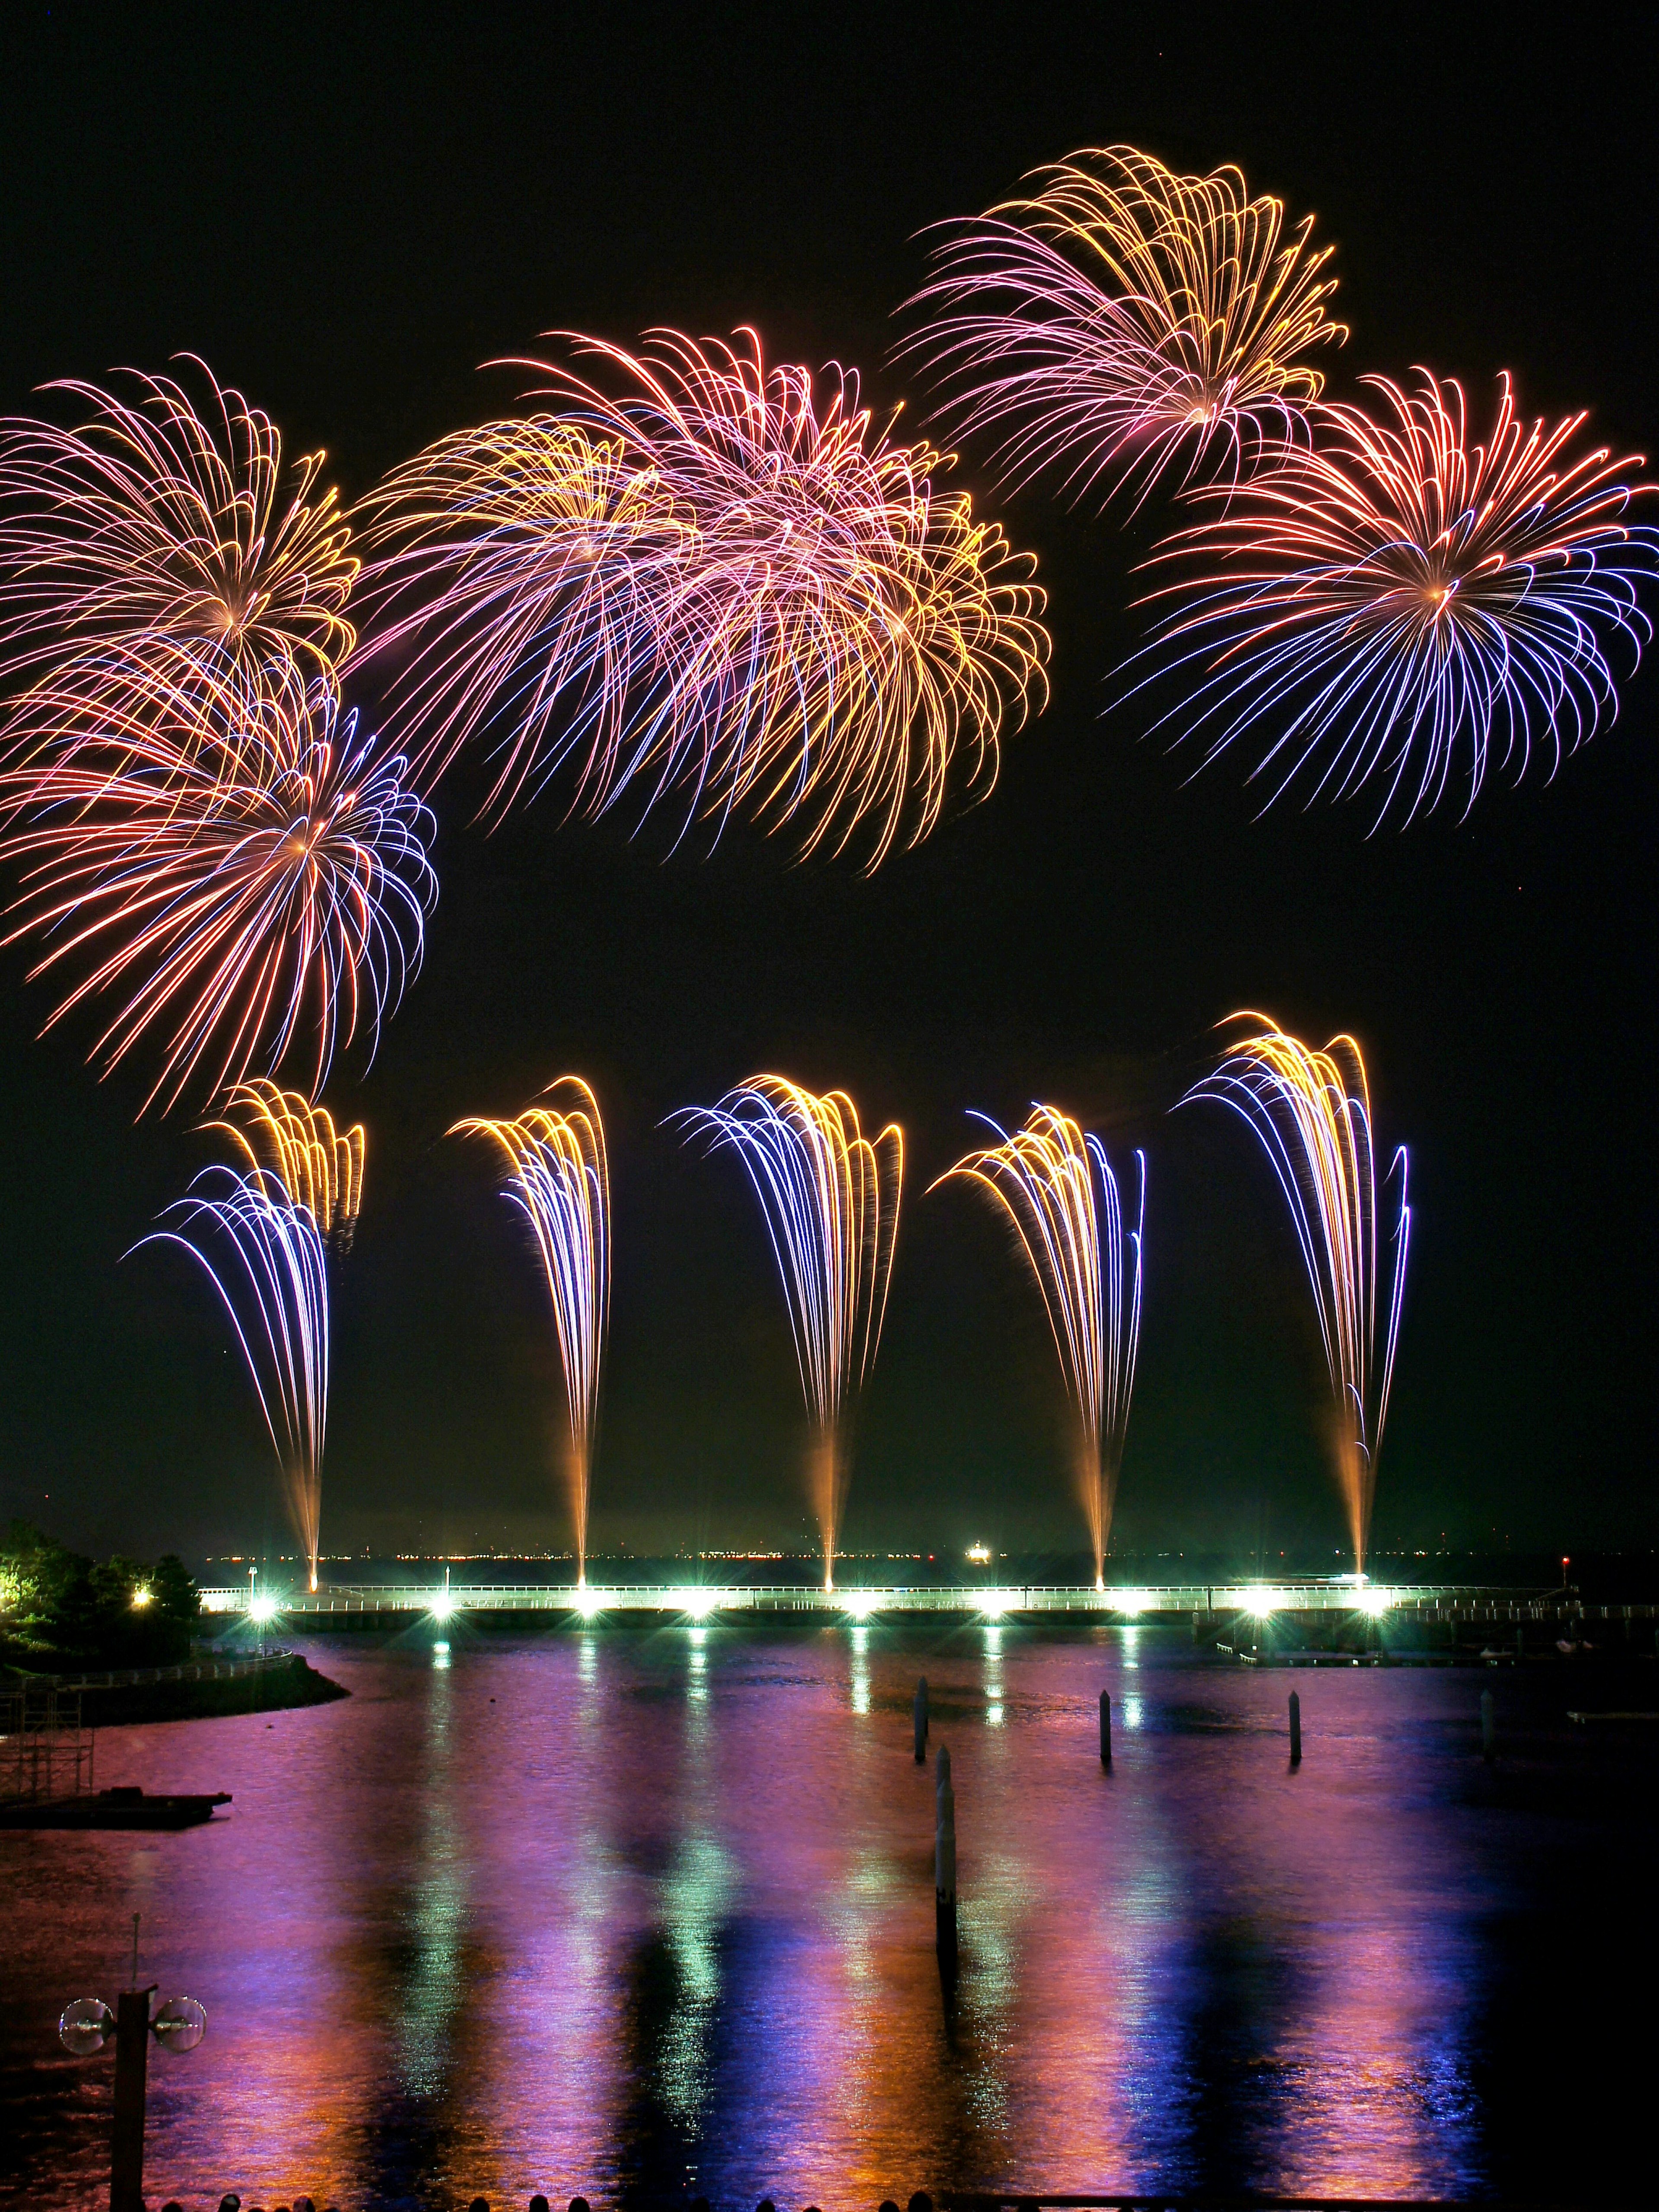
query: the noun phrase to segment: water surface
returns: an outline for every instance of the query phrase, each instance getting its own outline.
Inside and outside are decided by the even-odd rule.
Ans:
[[[861,2207],[922,2187],[1012,2185],[1053,2192],[1215,2189],[1583,2199],[1604,2186],[1645,2196],[1656,1730],[1573,1730],[1565,1708],[1659,1705],[1654,1663],[1496,1671],[1235,1670],[1167,1630],[882,1626],[595,1629],[520,1638],[324,1639],[304,1648],[352,1697],[313,1710],[103,1732],[98,1780],[235,1793],[212,1827],[173,1837],[0,1835],[0,2059],[5,2072],[0,2199],[53,2207],[103,2201],[111,2062],[70,2060],[52,2033],[64,2001],[115,1992],[138,1911],[145,1978],[204,2001],[210,2028],[196,2054],[152,2059],[148,2197],[391,2206],[566,2197]],[[912,1760],[909,1698],[924,1668],[956,1772],[961,1887],[961,1972],[949,1990],[934,1957],[933,1773]],[[1480,1689],[1497,1696],[1504,1756],[1479,1759]],[[1114,1767],[1101,1771],[1095,1715],[1105,1686],[1118,1715]],[[1285,1698],[1301,1692],[1306,1756],[1289,1770]]]

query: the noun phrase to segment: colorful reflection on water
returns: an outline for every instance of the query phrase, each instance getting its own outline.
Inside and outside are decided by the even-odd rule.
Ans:
[[[181,1836],[1,1836],[0,2050],[7,2075],[0,2196],[38,2206],[101,2202],[111,2073],[58,2051],[52,2023],[68,1997],[114,1991],[134,1911],[143,1913],[144,1976],[207,2004],[209,2038],[189,2058],[153,2059],[149,2195],[398,2206],[566,2197],[863,2206],[921,2187],[988,2185],[1070,2192],[1249,2187],[1284,2193],[1580,2195],[1644,2172],[1635,2043],[1614,2023],[1652,1964],[1650,1747],[1567,1728],[1571,1672],[1322,1671],[1298,1676],[1308,1750],[1299,1771],[1286,1763],[1285,1673],[1231,1671],[1151,1628],[1042,1637],[1007,1624],[909,1632],[873,1623],[767,1633],[703,1625],[482,1640],[460,1621],[383,1649],[345,1639],[310,1648],[351,1700],[307,1711],[104,1732],[99,1782],[234,1791],[230,1817]],[[922,1670],[955,1767],[962,1887],[960,1977],[944,1989],[933,1949],[933,1775],[911,1759],[910,1699]],[[1495,1771],[1478,1759],[1477,1698],[1498,1694],[1506,1755]],[[1117,1717],[1112,1771],[1095,1754],[1100,1687]],[[1607,1673],[1595,1702],[1654,1702]]]

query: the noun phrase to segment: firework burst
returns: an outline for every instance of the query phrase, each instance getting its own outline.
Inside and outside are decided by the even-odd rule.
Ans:
[[[998,1141],[966,1155],[932,1187],[957,1177],[978,1184],[1007,1215],[1041,1293],[1079,1429],[1079,1486],[1093,1543],[1097,1589],[1103,1588],[1103,1566],[1127,1425],[1139,1333],[1146,1185],[1145,1156],[1138,1152],[1139,1190],[1133,1226],[1127,1225],[1116,1178],[1100,1141],[1054,1107],[1037,1104],[1022,1129],[1008,1133],[983,1116]]]
[[[143,650],[122,664],[110,696],[128,702],[89,736],[72,686],[54,732],[50,694],[40,696],[40,727],[27,757],[0,775],[0,856],[22,866],[10,942],[28,935],[46,945],[32,973],[80,971],[50,1019],[53,1024],[84,1001],[114,994],[121,1002],[92,1049],[111,1068],[154,1033],[162,1060],[145,1105],[199,1085],[217,1097],[255,1065],[273,1071],[291,1050],[306,1053],[317,1092],[337,1046],[365,1027],[372,1037],[419,962],[424,914],[436,893],[425,849],[431,817],[404,785],[405,762],[381,755],[324,681],[305,688],[292,668],[282,685],[218,690],[207,723],[170,705],[174,688],[188,689],[194,655],[173,647],[167,660]]]
[[[334,1255],[341,1259],[349,1255],[362,1202],[367,1135],[361,1122],[346,1130],[337,1129],[330,1113],[300,1092],[283,1090],[268,1078],[235,1085],[226,1100],[226,1111],[235,1118],[209,1124],[229,1136],[253,1170],[264,1171],[280,1182],[290,1204],[308,1212]]]
[[[1377,1210],[1371,1112],[1364,1061],[1357,1042],[1344,1034],[1316,1052],[1270,1023],[1240,1039],[1212,1073],[1189,1090],[1181,1103],[1212,1099],[1239,1113],[1264,1147],[1287,1203],[1314,1297],[1329,1377],[1335,1429],[1335,1463],[1358,1572],[1364,1568],[1380,1449],[1391,1389],[1410,1233],[1405,1149],[1394,1157],[1400,1188],[1392,1281],[1379,1307]],[[1256,1024],[1267,1018],[1243,1012],[1231,1018]]]
[[[310,1590],[317,1590],[322,1468],[329,1385],[330,1313],[325,1242],[309,1208],[291,1204],[279,1180],[258,1170],[246,1174],[218,1165],[204,1170],[188,1194],[161,1217],[176,1225],[155,1231],[135,1247],[162,1243],[179,1245],[204,1269],[221,1300],[240,1343],[276,1456],[293,1526],[308,1562]]]
[[[64,715],[69,670],[107,684],[109,666],[88,648],[112,646],[137,682],[154,646],[208,647],[245,685],[331,675],[355,638],[344,611],[359,568],[334,490],[318,489],[325,455],[317,452],[284,467],[279,433],[268,417],[192,361],[203,392],[200,404],[182,380],[133,374],[128,398],[71,381],[52,386],[85,405],[88,419],[70,430],[27,418],[0,422],[0,683],[21,679],[27,688],[9,710],[12,731],[31,731],[34,688],[46,682],[54,724]],[[107,710],[107,696],[95,690],[87,707],[94,725]]]
[[[1252,198],[1237,168],[1186,177],[1131,147],[1085,150],[1037,173],[1042,188],[952,228],[936,252],[936,273],[914,301],[934,318],[903,349],[930,361],[945,384],[945,410],[963,432],[994,434],[1001,473],[1014,483],[1053,471],[1073,496],[1109,498],[1119,488],[1219,466],[1233,479],[1267,434],[1284,435],[1322,386],[1306,355],[1346,335],[1325,313],[1336,281],[1324,272],[1332,250],[1311,246],[1312,217],[1287,232],[1283,203],[1270,195]]]
[[[1636,489],[1607,449],[1571,451],[1585,416],[1524,423],[1504,376],[1490,435],[1472,441],[1462,387],[1422,371],[1414,392],[1373,377],[1377,408],[1321,407],[1312,449],[1294,448],[1209,520],[1172,538],[1160,554],[1182,568],[1152,654],[1160,672],[1199,671],[1195,690],[1165,720],[1204,738],[1206,763],[1232,744],[1257,740],[1270,803],[1299,779],[1309,799],[1379,787],[1378,823],[1396,806],[1407,820],[1436,806],[1455,781],[1472,806],[1492,765],[1521,776],[1540,750],[1551,772],[1618,707],[1609,647],[1622,642],[1634,664],[1652,631],[1636,589],[1654,571],[1655,532],[1626,520]]]
[[[678,793],[689,823],[749,811],[768,828],[793,827],[806,851],[865,841],[872,869],[896,842],[915,842],[937,823],[956,763],[969,790],[989,788],[1004,722],[1043,703],[1048,642],[1029,562],[932,479],[943,460],[931,447],[894,444],[860,404],[856,378],[832,372],[821,395],[806,368],[767,366],[753,331],[738,349],[663,332],[645,356],[584,339],[618,393],[544,363],[561,412],[447,441],[389,482],[370,527],[387,550],[371,582],[376,599],[416,579],[432,604],[402,625],[416,650],[399,696],[437,717],[428,744],[443,760],[498,710],[506,723],[490,804],[500,807],[574,752],[579,802],[597,814],[630,792],[648,809]]]
[[[656,472],[635,465],[620,441],[593,437],[579,423],[539,414],[451,434],[397,470],[363,504],[366,543],[376,551],[366,595],[380,613],[363,653],[395,663],[388,702],[392,727],[408,732],[419,773],[439,776],[487,724],[500,720],[506,732],[483,812],[495,817],[573,756],[579,760],[578,795],[602,801],[634,692],[650,683],[663,608],[673,602],[680,566],[696,532]]]
[[[590,1479],[611,1286],[610,1191],[603,1123],[594,1093],[580,1078],[565,1077],[549,1088],[550,1105],[535,1104],[514,1121],[466,1118],[448,1133],[483,1136],[498,1147],[507,1169],[504,1194],[529,1222],[547,1285],[566,1387],[569,1448],[568,1466],[580,1584],[584,1585]]]
[[[738,1152],[760,1204],[789,1312],[811,1436],[808,1478],[823,1538],[826,1590],[833,1588],[835,1544],[850,1468],[848,1413],[875,1358],[886,1304],[902,1194],[903,1141],[901,1128],[890,1123],[872,1139],[864,1136],[854,1104],[843,1091],[818,1096],[781,1077],[763,1073],[734,1088],[712,1109],[686,1109],[676,1118],[711,1142]]]

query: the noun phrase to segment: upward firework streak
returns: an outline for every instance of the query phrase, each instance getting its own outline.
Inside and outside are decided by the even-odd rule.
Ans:
[[[1140,1321],[1146,1180],[1144,1155],[1137,1152],[1139,1193],[1133,1226],[1127,1230],[1117,1182],[1102,1144],[1055,1108],[1038,1104],[1024,1128],[1010,1135],[986,1119],[1000,1141],[963,1158],[933,1187],[957,1176],[979,1184],[1009,1217],[1041,1292],[1080,1428],[1079,1491],[1091,1532],[1097,1589],[1103,1588],[1103,1566],[1128,1420]]]
[[[1082,152],[1039,173],[1043,188],[959,226],[937,252],[938,272],[916,300],[939,317],[904,349],[929,357],[955,391],[945,407],[966,432],[994,431],[1004,474],[1018,483],[1052,467],[1077,497],[1110,493],[1139,477],[1142,494],[1167,470],[1190,475],[1219,455],[1234,477],[1267,428],[1284,434],[1322,386],[1303,356],[1346,335],[1324,312],[1335,281],[1322,273],[1332,249],[1310,247],[1311,217],[1286,234],[1282,202],[1268,196],[1251,199],[1237,168],[1186,177],[1130,147]]]
[[[1240,1113],[1262,1144],[1285,1196],[1313,1292],[1328,1365],[1335,1415],[1337,1474],[1349,1522],[1357,1571],[1364,1572],[1379,1453],[1390,1393],[1412,1218],[1407,1200],[1407,1155],[1402,1146],[1395,1156],[1401,1185],[1392,1285],[1378,1316],[1376,1205],[1370,1108],[1363,1058],[1353,1038],[1340,1035],[1316,1053],[1272,1025],[1244,1038],[1181,1103],[1212,1098]],[[1261,1016],[1243,1012],[1232,1019],[1260,1023]],[[1377,1347],[1378,1318],[1384,1323],[1380,1359]]]
[[[553,1312],[566,1387],[569,1443],[568,1470],[580,1582],[584,1586],[590,1478],[611,1284],[608,1167],[602,1121],[594,1093],[580,1078],[566,1077],[550,1087],[549,1096],[560,1095],[563,1106],[532,1106],[514,1121],[471,1118],[455,1124],[450,1133],[482,1135],[498,1146],[509,1169],[505,1194],[528,1220],[541,1259]]]
[[[896,842],[915,842],[939,818],[952,762],[967,756],[969,787],[994,781],[1000,727],[1045,697],[1042,597],[996,527],[973,520],[969,498],[934,489],[943,458],[930,447],[895,445],[860,407],[856,379],[831,372],[822,398],[805,368],[766,366],[753,331],[742,351],[662,331],[646,356],[578,339],[611,371],[621,397],[544,363],[562,411],[447,440],[396,474],[370,505],[379,560],[371,588],[394,611],[386,633],[414,650],[396,691],[398,714],[432,718],[427,754],[441,763],[498,709],[505,729],[489,805],[498,810],[574,754],[580,803],[598,813],[631,789],[653,805],[679,791],[690,820],[750,810],[769,826],[799,824],[805,848],[841,850],[864,828],[872,869]]]
[[[266,1170],[281,1182],[290,1203],[308,1212],[332,1252],[341,1259],[349,1255],[362,1202],[366,1133],[362,1123],[338,1132],[329,1112],[297,1092],[287,1091],[266,1079],[236,1085],[227,1100],[227,1111],[241,1118],[209,1125],[225,1132],[245,1154],[251,1168]]]
[[[278,1461],[292,1523],[308,1561],[310,1589],[317,1589],[322,1465],[329,1382],[329,1298],[324,1240],[309,1210],[291,1203],[278,1180],[257,1170],[247,1174],[213,1166],[199,1176],[190,1194],[166,1210],[179,1225],[154,1232],[140,1243],[179,1244],[203,1267],[222,1301],[240,1342]]]
[[[760,1203],[790,1315],[806,1407],[812,1431],[809,1476],[823,1547],[826,1590],[832,1589],[836,1538],[850,1466],[846,1416],[874,1360],[884,1313],[902,1194],[903,1134],[895,1123],[866,1139],[851,1098],[839,1091],[819,1097],[777,1075],[762,1074],[733,1089],[712,1109],[686,1109],[676,1118],[738,1152]]]
[[[1193,571],[1163,593],[1174,603],[1155,651],[1158,663],[1203,672],[1194,696],[1164,719],[1206,736],[1206,763],[1229,745],[1258,737],[1269,803],[1300,777],[1310,799],[1381,786],[1378,821],[1397,803],[1407,819],[1437,805],[1455,776],[1472,806],[1493,758],[1521,776],[1540,746],[1552,770],[1618,703],[1607,647],[1622,638],[1633,665],[1652,628],[1636,600],[1636,579],[1653,574],[1656,533],[1625,521],[1633,489],[1605,447],[1573,456],[1569,449],[1585,416],[1523,424],[1504,378],[1491,436],[1471,444],[1461,387],[1423,373],[1415,392],[1376,377],[1376,413],[1342,405],[1316,410],[1312,450],[1292,449],[1210,520],[1171,538],[1161,554]]]
[[[419,963],[424,914],[436,893],[425,849],[432,817],[404,784],[405,762],[382,755],[322,678],[306,687],[292,668],[281,685],[214,684],[202,712],[192,684],[201,664],[194,650],[172,647],[118,663],[123,675],[94,737],[85,729],[73,691],[52,721],[52,694],[43,688],[34,704],[40,727],[27,759],[0,775],[0,856],[25,864],[10,942],[28,934],[46,941],[32,974],[81,968],[51,1022],[91,998],[124,998],[93,1048],[112,1067],[154,1031],[161,1034],[162,1063],[145,1104],[199,1084],[216,1097],[255,1066],[275,1071],[292,1048],[307,1052],[313,1093],[320,1089],[337,1047],[364,1025],[372,1036]]]

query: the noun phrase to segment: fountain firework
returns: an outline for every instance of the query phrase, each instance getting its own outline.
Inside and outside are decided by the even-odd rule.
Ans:
[[[611,1273],[608,1166],[602,1121],[594,1093],[582,1079],[565,1076],[542,1095],[564,1103],[530,1107],[514,1121],[465,1118],[448,1133],[483,1136],[499,1147],[508,1168],[504,1194],[528,1220],[543,1268],[552,1308],[566,1389],[568,1430],[568,1472],[580,1586],[584,1586],[590,1478],[609,1306]]]
[[[308,1207],[294,1204],[278,1178],[257,1169],[246,1173],[217,1164],[203,1170],[187,1195],[167,1209],[161,1218],[176,1218],[178,1226],[154,1231],[137,1246],[165,1242],[179,1245],[205,1271],[225,1309],[241,1347],[276,1456],[292,1523],[307,1560],[310,1590],[317,1590],[322,1465],[329,1382],[330,1306],[324,1237]]]
[[[264,1078],[236,1085],[226,1101],[227,1112],[241,1117],[207,1125],[227,1133],[256,1170],[262,1168],[279,1179],[291,1203],[307,1211],[337,1259],[349,1255],[361,1209],[365,1159],[366,1133],[362,1123],[338,1131],[329,1111],[299,1092],[285,1091]]]
[[[1190,1089],[1180,1103],[1214,1099],[1243,1117],[1266,1151],[1288,1206],[1313,1293],[1329,1377],[1335,1429],[1335,1471],[1348,1522],[1357,1572],[1364,1574],[1380,1449],[1391,1389],[1408,1249],[1411,1215],[1407,1199],[1407,1153],[1401,1146],[1394,1158],[1401,1187],[1393,1278],[1381,1316],[1377,1298],[1377,1215],[1371,1110],[1364,1061],[1357,1042],[1343,1034],[1315,1052],[1259,1014],[1243,1012],[1229,1018],[1267,1026],[1239,1040],[1212,1073]]]
[[[739,1154],[760,1204],[787,1305],[811,1430],[808,1485],[821,1530],[826,1590],[833,1589],[836,1540],[850,1470],[849,1413],[876,1355],[887,1299],[902,1193],[903,1139],[898,1125],[889,1123],[873,1139],[864,1137],[854,1103],[844,1091],[818,1096],[776,1074],[759,1074],[732,1090],[714,1108],[688,1108],[674,1118]]]
[[[998,1142],[964,1156],[932,1187],[958,1177],[977,1183],[1007,1214],[1041,1292],[1079,1428],[1079,1491],[1092,1537],[1097,1589],[1103,1589],[1103,1566],[1128,1421],[1140,1323],[1146,1182],[1145,1156],[1138,1151],[1139,1188],[1133,1226],[1127,1227],[1118,1184],[1103,1145],[1055,1107],[1036,1104],[1024,1128],[1008,1133],[985,1115],[974,1115],[994,1131]]]
[[[927,356],[952,390],[943,408],[965,432],[997,431],[1001,470],[1015,483],[1052,468],[1075,496],[1110,495],[1138,477],[1142,496],[1168,471],[1190,477],[1221,453],[1224,476],[1232,481],[1268,434],[1291,432],[1323,380],[1301,357],[1346,335],[1324,312],[1335,280],[1323,273],[1332,249],[1310,247],[1311,216],[1286,235],[1282,202],[1268,195],[1252,199],[1237,168],[1186,177],[1131,147],[1085,150],[1038,173],[1042,189],[956,226],[936,252],[937,272],[913,302],[939,313],[902,350]]]

